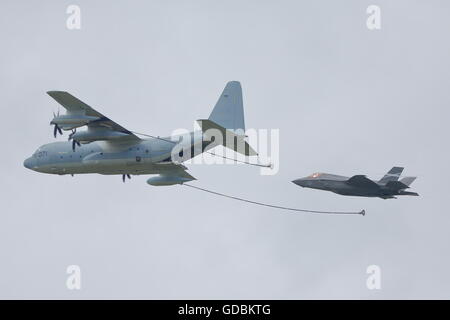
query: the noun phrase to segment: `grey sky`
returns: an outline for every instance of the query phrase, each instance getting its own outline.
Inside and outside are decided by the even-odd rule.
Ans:
[[[0,246],[0,298],[269,298],[273,299],[332,298],[450,298],[449,251],[450,247],[448,197],[450,74],[449,1],[239,1],[2,1],[0,5],[0,34],[2,39],[0,85],[2,151]],[[49,90],[67,90],[128,129],[162,136],[177,128],[192,128],[194,120],[207,117],[228,80],[239,80],[242,84],[247,128],[280,128],[280,174],[261,177],[257,168],[242,166],[189,166],[198,186],[277,204],[321,210],[366,210],[367,216],[324,216],[288,213],[219,198],[180,186],[161,188],[147,186],[145,176],[135,177],[124,185],[118,176],[82,175],[73,177],[39,174],[25,169],[21,163],[40,145],[54,141],[49,123],[58,106],[45,92]],[[420,176],[412,186],[421,196],[388,200],[355,198],[299,188],[289,181],[319,171],[345,175],[366,174],[377,179],[394,165],[406,167],[404,174]],[[82,271],[82,291],[68,291],[65,286],[67,265],[78,264]],[[366,7],[372,3],[381,6],[382,30],[370,32],[366,27]],[[371,291],[366,288],[366,266],[378,264],[382,271],[382,291]],[[81,6],[82,30],[69,31],[66,26],[68,4]]]

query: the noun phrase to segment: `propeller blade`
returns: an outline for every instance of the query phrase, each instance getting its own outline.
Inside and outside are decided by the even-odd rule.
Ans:
[[[58,132],[59,132],[60,135],[63,135],[61,128],[58,126],[54,126],[56,127]]]
[[[70,135],[69,133],[68,140],[69,141],[74,137],[72,136],[76,133],[76,129],[72,129],[72,133]]]
[[[81,145],[82,144],[78,141],[74,139],[72,139],[72,148],[74,152],[75,150],[75,145],[79,146],[80,147]]]
[[[125,176],[127,175],[123,174],[122,177],[123,182],[125,182]]]
[[[53,134],[56,139],[57,132],[57,128],[58,128],[56,124],[55,123],[54,128]]]
[[[131,178],[130,174],[128,174],[126,175],[128,179],[132,179]]]

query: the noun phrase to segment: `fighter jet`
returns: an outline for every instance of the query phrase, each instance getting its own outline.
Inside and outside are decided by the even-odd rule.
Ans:
[[[237,152],[250,156],[258,154],[246,142],[242,94],[241,84],[236,81],[230,81],[225,87],[208,119],[196,120],[202,129],[183,135],[164,137],[146,136],[149,138],[141,138],[136,133],[126,129],[67,92],[61,91],[49,91],[48,94],[67,110],[64,115],[55,114],[49,125],[54,125],[53,135],[63,134],[63,130],[71,131],[67,141],[56,142],[42,145],[24,163],[25,167],[34,171],[51,174],[67,175],[95,173],[107,175],[121,175],[124,182],[133,175],[151,174],[156,175],[146,180],[149,185],[160,186],[182,184],[196,179],[188,173],[186,168],[182,163],[189,159],[206,151],[218,145],[222,145]],[[76,131],[81,127],[87,127],[82,131]]]
[[[348,177],[324,173],[315,173],[307,177],[294,180],[293,183],[302,187],[330,191],[342,195],[350,196],[373,197],[378,197],[384,199],[388,199],[397,198],[394,196],[403,195],[419,196],[414,192],[405,191],[417,177],[405,177],[400,180],[398,180],[404,168],[400,167],[393,167],[383,178],[378,181],[371,180],[364,175],[356,175],[352,177]]]

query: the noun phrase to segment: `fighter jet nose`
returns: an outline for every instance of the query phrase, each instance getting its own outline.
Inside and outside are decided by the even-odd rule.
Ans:
[[[305,181],[302,179],[297,179],[292,181],[293,183],[302,187],[306,186],[305,185]]]
[[[28,169],[32,169],[33,165],[33,159],[31,158],[26,158],[28,159],[24,160],[24,164],[23,162],[24,167]]]

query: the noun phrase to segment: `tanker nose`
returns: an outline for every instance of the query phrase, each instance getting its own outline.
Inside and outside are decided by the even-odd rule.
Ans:
[[[35,159],[34,159],[30,157],[30,158],[25,159],[23,164],[25,168],[29,169],[33,169],[33,168],[35,164]]]

